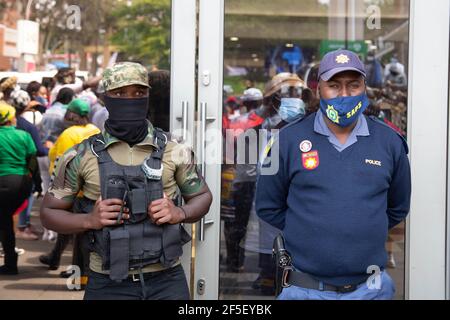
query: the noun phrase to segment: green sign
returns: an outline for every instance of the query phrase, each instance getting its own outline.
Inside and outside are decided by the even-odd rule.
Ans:
[[[336,50],[341,49],[345,49],[352,51],[356,53],[362,58],[366,57],[367,51],[367,44],[363,41],[347,41],[347,43],[345,41],[341,40],[322,40],[320,46],[320,54],[321,58],[327,53]],[[347,48],[346,47],[347,44]]]

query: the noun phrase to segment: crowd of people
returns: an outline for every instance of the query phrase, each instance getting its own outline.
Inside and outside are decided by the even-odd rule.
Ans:
[[[31,224],[30,219],[34,201],[46,193],[57,161],[65,152],[87,138],[104,130],[105,122],[108,118],[108,112],[103,103],[103,89],[100,83],[101,78],[97,77],[84,82],[75,75],[75,70],[71,68],[62,68],[56,73],[52,85],[31,81],[24,89],[18,84],[16,76],[0,79],[0,98],[2,109],[2,119],[1,128],[8,129],[12,132],[18,132],[16,138],[15,133],[11,136],[2,133],[2,145],[0,166],[4,168],[0,172],[1,180],[5,187],[1,189],[2,207],[2,219],[8,219],[8,223],[2,223],[1,227],[7,229],[9,235],[0,248],[1,256],[10,257],[6,252],[14,245],[16,254],[23,255],[26,249],[16,247],[10,232],[13,230],[15,235],[14,239],[33,241],[41,239],[55,243],[52,251],[39,257],[40,261],[52,270],[58,270],[61,256],[72,237],[67,235],[58,234],[51,230],[43,230]],[[163,70],[149,72],[149,81],[155,89],[150,102],[153,106],[148,113],[148,118],[152,117],[153,121],[168,131],[169,119],[165,110],[169,110],[170,98],[170,72]],[[32,144],[16,144],[17,139],[22,136],[31,137]],[[19,204],[10,202],[7,194],[20,195]],[[20,178],[10,169],[20,165]],[[13,262],[10,269],[16,274],[17,265]],[[67,277],[68,273],[63,271],[60,276]],[[21,180],[11,184],[10,179]],[[24,172],[25,168],[29,168],[28,173]],[[73,260],[79,265],[80,261]],[[30,135],[23,135],[23,131]]]
[[[86,287],[85,299],[189,299],[188,285],[180,262],[182,245],[191,240],[181,224],[198,222],[208,211],[212,201],[212,194],[196,166],[192,150],[183,153],[183,159],[174,159],[183,146],[169,134],[170,82],[168,71],[149,73],[139,63],[123,62],[106,69],[102,76],[83,82],[76,77],[74,69],[64,68],[59,70],[51,87],[32,81],[24,91],[13,77],[0,80],[0,235],[4,260],[0,275],[18,275],[18,255],[23,254],[23,249],[17,248],[15,239],[39,240],[38,230],[29,222],[34,199],[45,194],[39,215],[46,230],[42,239],[55,240],[53,251],[38,258],[51,270],[58,270],[62,253],[73,237],[73,264],[80,267]],[[226,246],[226,257],[221,259],[229,273],[244,271],[245,249],[258,253],[260,273],[251,286],[264,294],[275,295],[277,266],[272,259],[272,242],[281,232],[285,238],[287,250],[292,256],[283,273],[281,299],[393,299],[394,285],[385,268],[390,266],[384,247],[390,230],[404,220],[409,210],[411,184],[404,130],[388,119],[383,107],[384,98],[405,86],[398,63],[388,68],[387,87],[369,88],[369,74],[357,55],[347,50],[336,50],[325,55],[319,67],[317,92],[312,91],[297,74],[282,72],[271,78],[262,90],[249,83],[240,97],[225,97],[222,120],[224,155],[221,208]],[[374,291],[363,285],[369,277],[365,271],[374,264],[381,269],[381,287]],[[257,239],[250,239],[247,230],[251,220],[259,225]],[[276,162],[276,171],[269,171]],[[71,275],[62,271],[62,278]]]
[[[63,68],[57,72],[53,87],[48,87],[36,81],[30,82],[25,88],[21,88],[15,77],[0,79],[0,95],[2,106],[1,114],[2,120],[1,127],[5,133],[1,135],[2,142],[1,159],[0,163],[3,168],[0,173],[2,183],[7,183],[12,179],[22,183],[8,184],[8,188],[2,188],[1,192],[2,204],[2,219],[6,219],[9,223],[2,223],[2,253],[5,257],[5,266],[1,273],[14,274],[18,272],[17,263],[17,253],[23,254],[25,249],[15,248],[15,238],[32,241],[40,238],[42,231],[31,224],[30,219],[34,200],[47,192],[50,183],[50,179],[56,160],[67,150],[91,135],[98,133],[99,129],[92,122],[92,118],[100,109],[104,109],[99,98],[100,94],[97,88],[100,79],[94,79],[84,83],[80,79],[75,77],[75,70],[68,68]],[[42,236],[43,240],[56,241],[56,234],[51,230],[45,230]],[[18,202],[11,203],[8,193],[12,193]],[[18,140],[28,141],[26,144],[17,143]],[[55,263],[51,263],[49,267],[54,268]],[[15,171],[10,168],[21,168]],[[16,215],[17,221],[13,223]],[[42,263],[46,261],[41,257]],[[4,212],[8,206],[12,206]],[[4,233],[10,236],[3,236]]]

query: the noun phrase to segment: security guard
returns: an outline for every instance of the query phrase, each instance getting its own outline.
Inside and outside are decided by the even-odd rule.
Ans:
[[[277,160],[279,165],[277,173],[270,175],[261,174],[257,182],[256,209],[259,217],[283,231],[287,249],[292,259],[292,265],[286,267],[283,279],[284,288],[278,299],[391,299],[394,295],[394,283],[384,269],[387,258],[385,246],[388,230],[402,221],[409,212],[411,188],[410,168],[407,156],[407,146],[403,139],[394,131],[374,118],[364,116],[363,112],[369,104],[366,94],[364,66],[356,54],[346,50],[337,50],[324,56],[320,66],[319,77],[320,111],[287,126],[280,131],[276,143],[280,149],[278,155],[271,155],[272,161]]]
[[[105,124],[105,131],[84,141],[66,152],[57,163],[52,184],[42,204],[41,217],[44,226],[63,234],[87,232],[88,244],[91,251],[89,280],[84,298],[88,300],[97,299],[190,299],[187,283],[179,258],[182,254],[182,245],[190,239],[180,223],[194,223],[208,212],[212,199],[209,189],[197,170],[191,149],[170,139],[168,134],[152,126],[147,119],[149,88],[147,70],[138,63],[123,62],[105,70],[102,79],[105,90],[105,105],[109,113],[109,118]],[[178,207],[173,203],[179,191],[185,200],[185,205]],[[81,190],[83,197],[81,201],[74,201]]]

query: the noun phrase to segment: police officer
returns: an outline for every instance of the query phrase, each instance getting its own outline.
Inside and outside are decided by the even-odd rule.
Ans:
[[[279,165],[277,172],[271,175],[261,174],[257,183],[256,202],[257,214],[264,220],[283,231],[286,242],[286,248],[292,259],[292,265],[287,267],[283,279],[284,288],[278,299],[391,299],[394,295],[394,283],[384,269],[387,257],[384,245],[390,229],[405,219],[409,211],[411,187],[410,172],[406,143],[397,133],[374,118],[364,116],[363,113],[369,103],[366,93],[364,66],[356,54],[346,50],[338,50],[325,55],[320,65],[319,76],[320,111],[287,126],[280,131],[276,144],[279,148],[279,154],[272,155],[272,161],[277,160]]]
[[[91,271],[84,299],[189,299],[188,286],[179,258],[182,254],[182,245],[190,240],[180,223],[194,223],[206,214],[212,201],[212,196],[205,182],[197,171],[191,149],[170,139],[168,134],[155,127],[147,120],[148,96],[149,89],[147,70],[140,64],[125,62],[104,70],[102,83],[106,91],[104,99],[109,116],[103,133],[92,137],[66,152],[57,163],[52,184],[42,204],[41,217],[45,227],[64,234],[87,232],[88,244],[91,251],[89,267]],[[174,203],[178,188],[186,204],[178,208]],[[80,201],[74,201],[81,190],[83,197]]]

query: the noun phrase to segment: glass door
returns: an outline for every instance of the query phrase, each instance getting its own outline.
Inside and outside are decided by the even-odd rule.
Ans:
[[[265,144],[252,143],[261,127],[270,128],[278,122],[276,110],[260,121],[253,119],[252,112],[276,91],[285,89],[275,86],[271,79],[281,73],[292,73],[307,83],[309,90],[307,101],[307,113],[318,111],[317,72],[320,60],[327,52],[340,48],[346,48],[356,52],[366,64],[368,92],[372,102],[370,112],[405,137],[407,132],[408,88],[408,78],[409,0],[376,1],[332,0],[273,1],[269,0],[248,1],[230,0],[217,1],[200,1],[199,76],[199,98],[201,107],[204,92],[209,91],[215,100],[206,104],[206,115],[200,112],[205,121],[200,125],[219,128],[222,134],[221,163],[206,167],[206,177],[215,184],[213,225],[205,227],[206,232],[214,233],[205,261],[210,275],[217,274],[219,279],[209,286],[219,285],[217,293],[220,299],[274,299],[274,265],[271,258],[271,250],[274,237],[278,231],[260,221],[255,214],[254,201],[257,161]],[[397,289],[396,299],[404,299],[405,259],[405,225],[401,224],[390,232],[385,246],[389,256],[388,271],[395,280]],[[214,70],[214,63],[223,66],[223,86],[219,88],[208,85],[208,76],[216,80],[221,71]],[[202,19],[212,21],[205,32]],[[217,259],[220,264],[218,271],[215,265]],[[223,30],[216,29],[223,23]],[[217,240],[215,232],[221,237]]]
[[[194,148],[197,145],[194,142],[195,132],[195,113],[196,103],[195,94],[196,90],[195,85],[196,50],[197,28],[197,5],[196,0],[172,0],[172,31],[171,38],[172,42],[171,51],[171,76],[170,115],[168,119],[170,120],[170,129],[172,134],[183,139],[184,143]],[[184,227],[189,233],[193,235],[193,240],[187,243],[183,248],[182,264],[185,271],[192,297],[194,290],[193,279],[192,275],[195,269],[194,261],[195,243],[195,235],[193,232],[194,228],[189,224],[185,224]],[[159,116],[167,113],[160,111]]]

